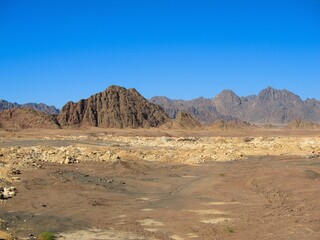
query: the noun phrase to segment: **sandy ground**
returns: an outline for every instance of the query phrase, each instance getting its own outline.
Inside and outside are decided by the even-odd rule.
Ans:
[[[0,170],[2,186],[14,186],[17,190],[16,196],[0,202],[0,229],[20,239],[29,239],[44,231],[52,231],[61,239],[316,239],[320,239],[320,157],[320,136],[318,132],[286,132],[275,130],[265,130],[251,134],[244,132],[201,133],[187,132],[163,132],[156,130],[123,130],[118,132],[114,130],[100,131],[95,129],[86,131],[60,131],[56,132],[40,131],[4,132],[0,133]]]

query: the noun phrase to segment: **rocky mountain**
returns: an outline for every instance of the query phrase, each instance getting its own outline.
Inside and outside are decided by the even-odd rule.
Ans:
[[[194,99],[189,101],[183,100],[173,100],[166,97],[152,97],[149,101],[162,107],[171,119],[175,119],[179,112],[187,112],[197,119],[203,123],[209,123],[213,122],[217,120],[225,120],[227,121],[232,120],[236,120],[230,116],[224,115],[218,112],[215,106],[213,105],[211,100],[202,97]]]
[[[59,110],[53,106],[49,106],[45,104],[41,103],[37,104],[38,103],[28,103],[24,104],[12,103],[5,100],[0,100],[0,111],[15,108],[30,108],[39,111],[44,112],[50,114],[58,114],[59,112]]]
[[[161,107],[149,102],[134,89],[126,89],[122,87],[115,86],[111,86],[103,92],[94,95],[87,99],[83,99],[76,103],[70,102],[64,105],[57,119],[62,126],[82,126],[87,127],[87,126],[111,128],[137,128],[141,127],[145,128],[152,127],[157,127],[165,123],[170,119]]]
[[[193,116],[202,122],[211,123],[217,120],[221,120],[225,122],[241,120],[242,121],[254,123],[265,123],[282,124],[287,123],[295,119],[301,119],[314,122],[320,122],[320,101],[313,99],[308,99],[304,101],[297,95],[287,90],[279,90],[268,87],[260,92],[258,95],[253,95],[246,97],[240,97],[230,90],[225,90],[213,98],[211,99],[200,98],[189,101],[177,100],[173,100],[162,97],[155,97],[149,100],[163,107],[170,117],[175,117],[175,114],[179,111],[184,111],[188,112]]]
[[[304,101],[297,95],[287,90],[279,90],[269,87],[259,92],[258,96],[252,96],[248,98],[244,97],[240,98],[232,92],[231,95],[221,97],[220,94],[212,100],[218,111],[232,116],[241,120],[256,123],[271,123],[280,124],[287,123],[294,119],[302,119],[316,122],[320,121],[320,107],[316,105],[319,101],[314,100],[313,105],[310,100],[308,101]]]
[[[57,129],[61,127],[58,122],[54,116],[32,109],[28,108],[14,108],[12,109],[0,111],[0,128],[11,129],[18,130],[16,129],[36,128],[53,129]]]

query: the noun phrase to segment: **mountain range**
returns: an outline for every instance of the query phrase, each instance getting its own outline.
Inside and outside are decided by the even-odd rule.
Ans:
[[[183,100],[175,100],[159,96],[151,98],[150,101],[162,107],[171,118],[175,118],[176,114],[180,111],[184,111],[188,112],[194,117],[204,123],[211,123],[217,120],[229,121],[235,119],[252,123],[263,124],[284,124],[296,119],[301,119],[314,122],[320,122],[320,101],[313,99],[308,99],[304,101],[297,95],[287,90],[279,90],[269,87],[260,91],[258,95],[253,95],[246,97],[240,97],[230,90],[225,90],[211,99],[201,97],[189,101]]]
[[[56,115],[54,114],[59,114],[59,109],[53,106],[49,106],[43,103],[31,103],[21,104],[9,102],[5,100],[1,100],[0,98],[0,111],[15,108],[29,108],[46,113]]]
[[[240,97],[230,90],[225,90],[216,96],[210,99],[202,97],[188,101],[184,100],[175,100],[164,97],[154,97],[148,100],[134,89],[128,89],[117,86],[111,86],[104,91],[93,95],[86,99],[82,99],[76,103],[72,102],[66,103],[60,111],[54,107],[43,104],[23,104],[11,103],[4,100],[0,100],[0,109],[7,109],[0,112],[0,127],[7,128],[50,128],[83,127],[122,128],[145,128],[162,126],[166,128],[196,129],[203,128],[200,123],[210,124],[215,128],[232,128],[236,125],[245,127],[251,125],[248,123],[259,124],[286,124],[291,122],[290,128],[301,127],[319,127],[316,123],[320,123],[320,101],[313,99],[302,100],[299,96],[287,90],[279,90],[269,87],[262,90],[259,94],[246,97]]]

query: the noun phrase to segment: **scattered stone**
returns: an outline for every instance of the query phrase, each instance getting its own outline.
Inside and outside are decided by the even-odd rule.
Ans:
[[[311,154],[306,156],[307,159],[311,159],[318,158],[320,157],[320,153],[314,153],[314,152]]]
[[[14,181],[20,181],[21,180],[20,177],[12,177],[11,180]]]
[[[0,187],[0,199],[7,199],[11,198],[16,195],[16,191],[15,187]]]
[[[11,172],[13,175],[17,175],[21,174],[21,171],[18,169],[13,168]]]
[[[255,139],[252,137],[245,137],[241,140],[243,140],[243,142],[250,142]]]
[[[67,156],[61,163],[62,164],[72,164],[79,163],[79,162],[75,157],[71,156]]]
[[[196,142],[198,139],[194,137],[181,137],[176,140],[179,142]]]
[[[173,138],[167,137],[161,137],[159,140],[163,142],[168,142],[173,141]]]

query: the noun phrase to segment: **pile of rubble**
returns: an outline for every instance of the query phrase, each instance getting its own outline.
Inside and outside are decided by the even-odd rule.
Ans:
[[[0,152],[1,158],[19,168],[41,168],[44,161],[54,162],[64,164],[73,164],[85,161],[113,161],[119,159],[127,159],[168,162],[175,162],[187,164],[195,164],[212,161],[226,161],[243,159],[247,156],[273,155],[277,156],[284,155],[291,155],[302,156],[310,158],[316,158],[320,157],[320,138],[316,137],[248,137],[244,138],[238,137],[204,137],[200,138],[188,137],[184,138],[166,137],[124,137],[100,136],[85,139],[91,144],[84,145],[80,140],[77,146],[77,141],[73,141],[74,145],[59,147],[47,145],[0,148]],[[80,135],[77,139],[83,139]],[[73,135],[71,138],[75,140]]]

